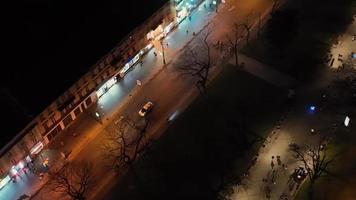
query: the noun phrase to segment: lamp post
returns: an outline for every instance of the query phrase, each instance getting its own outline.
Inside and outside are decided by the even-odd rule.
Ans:
[[[100,112],[95,112],[95,114],[97,121],[101,124],[103,124],[101,116],[99,113]]]
[[[217,0],[213,0],[213,3],[215,6],[216,11],[215,9],[216,13],[218,12],[218,4]]]
[[[162,49],[163,65],[164,64],[165,65],[166,64],[165,55],[164,47],[163,43],[163,39],[161,39],[160,42]]]

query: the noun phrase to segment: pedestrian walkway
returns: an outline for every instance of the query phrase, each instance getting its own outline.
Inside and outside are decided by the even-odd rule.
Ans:
[[[272,68],[264,64],[245,55],[239,54],[239,59],[240,63],[243,63],[243,70],[244,70],[262,79],[271,84],[281,88],[287,89],[294,85],[296,83],[295,79]],[[229,63],[234,65],[235,61],[233,57],[232,59],[230,59]]]

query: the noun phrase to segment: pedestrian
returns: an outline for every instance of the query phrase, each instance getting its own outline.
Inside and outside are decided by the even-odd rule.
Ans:
[[[272,159],[271,164],[272,170],[274,167],[274,163]]]
[[[281,161],[280,156],[277,156],[277,162],[279,166],[281,165]]]
[[[189,32],[187,29],[186,32],[187,36]]]

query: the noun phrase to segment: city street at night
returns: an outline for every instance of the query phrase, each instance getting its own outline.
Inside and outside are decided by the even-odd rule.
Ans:
[[[356,195],[354,141],[356,104],[356,38],[356,3],[350,0],[338,3],[329,0],[317,11],[333,22],[331,30],[326,30],[326,22],[319,17],[311,18],[316,2],[285,0],[172,0],[165,3],[147,20],[120,40],[114,48],[94,65],[64,93],[37,116],[32,116],[31,122],[1,149],[0,172],[0,200],[30,199],[35,200],[60,199],[66,200],[161,199],[286,200],[321,199],[353,200]],[[7,97],[13,104],[22,107],[16,97],[8,92]],[[127,7],[127,20],[136,12]],[[335,6],[335,13],[327,12]],[[89,24],[90,17],[82,21]]]

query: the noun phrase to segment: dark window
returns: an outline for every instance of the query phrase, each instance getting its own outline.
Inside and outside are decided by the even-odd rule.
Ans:
[[[59,124],[55,129],[51,130],[53,131],[51,132],[47,135],[48,140],[50,141],[62,130]]]
[[[85,102],[88,107],[92,102],[92,100],[90,96],[89,98],[87,98]]]
[[[77,116],[81,113],[80,108],[80,106],[78,106],[74,111],[75,116]]]
[[[66,126],[70,124],[73,120],[70,114],[66,116],[63,120],[64,126]]]

